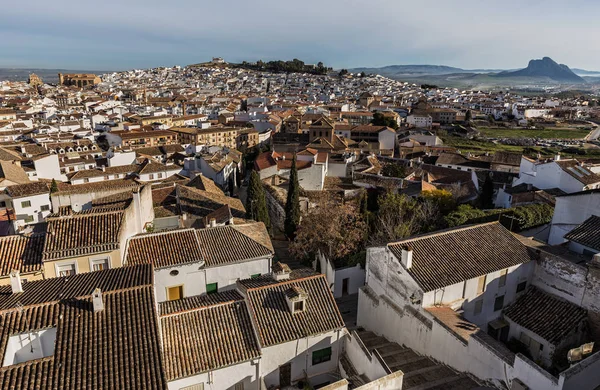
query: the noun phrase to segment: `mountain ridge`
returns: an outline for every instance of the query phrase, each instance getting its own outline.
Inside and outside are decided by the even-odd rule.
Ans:
[[[586,81],[581,77],[577,75],[566,65],[557,63],[549,57],[544,57],[541,59],[532,59],[526,68],[520,70],[509,72],[501,72],[496,75],[496,77],[521,77],[540,78],[545,77],[558,82],[581,83],[586,83]]]

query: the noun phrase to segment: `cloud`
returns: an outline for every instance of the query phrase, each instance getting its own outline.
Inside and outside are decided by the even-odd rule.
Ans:
[[[155,0],[106,0],[102,2],[29,0],[25,2],[13,2],[0,16],[1,52],[0,66],[20,66],[118,69],[196,63],[219,55],[230,61],[302,58],[306,62],[320,61],[336,67],[373,66],[415,63],[443,64],[468,68],[512,68],[526,66],[528,59],[549,56],[571,66],[594,68],[600,59],[600,51],[588,40],[600,32],[593,19],[600,9],[600,5],[590,1],[527,1],[510,0],[500,3],[471,0],[438,1],[372,0],[368,2],[352,0],[305,0],[301,2],[267,0],[218,2],[182,0],[168,2]]]

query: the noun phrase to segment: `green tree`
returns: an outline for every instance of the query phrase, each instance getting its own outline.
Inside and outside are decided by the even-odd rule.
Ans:
[[[256,171],[252,171],[247,191],[246,210],[246,217],[249,219],[264,223],[267,229],[270,230],[271,225],[264,190],[258,174]]]
[[[294,155],[291,168],[288,188],[287,199],[285,207],[285,218],[284,225],[285,235],[290,239],[294,239],[296,231],[300,222],[300,206],[299,202],[300,190],[298,179],[298,175],[296,163],[296,155]]]
[[[55,179],[52,179],[51,185],[50,188],[50,192],[53,193],[57,192],[58,191],[58,187],[57,183]]]
[[[399,164],[393,163],[385,163],[382,167],[381,174],[386,177],[402,178],[406,177],[406,171],[405,167]]]
[[[398,123],[393,117],[387,116],[380,112],[375,112],[373,115],[373,119],[370,123],[377,126],[386,126],[392,128],[395,130],[399,129],[398,128]]]
[[[481,198],[480,197],[481,204],[482,209],[489,209],[494,208],[493,197],[494,191],[494,187],[492,179],[488,173],[484,182],[482,189]]]
[[[444,215],[452,211],[456,208],[456,200],[451,192],[443,189],[437,189],[431,190],[422,191],[421,196],[425,202],[432,202],[439,211]]]
[[[471,110],[467,110],[466,114],[465,115],[465,122],[469,123],[472,119],[472,115]]]

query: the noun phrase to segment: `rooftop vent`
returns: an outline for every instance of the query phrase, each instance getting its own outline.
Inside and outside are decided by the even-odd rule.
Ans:
[[[10,274],[10,282],[13,295],[14,294],[23,292],[22,284],[22,280],[20,276],[20,272],[17,270],[13,270]]]
[[[93,292],[92,296],[93,308],[94,313],[101,312],[104,308],[102,294],[101,290],[97,287]]]
[[[411,249],[413,248],[408,245],[404,245],[402,246],[401,257],[401,262],[403,266],[407,269],[410,269],[412,266],[413,250]]]
[[[286,264],[285,263],[277,262],[272,267],[272,273],[274,281],[288,280],[290,277],[291,271],[290,267]]]
[[[294,314],[300,313],[306,311],[306,302],[308,295],[304,289],[298,286],[293,286],[285,291],[286,300],[291,313]]]

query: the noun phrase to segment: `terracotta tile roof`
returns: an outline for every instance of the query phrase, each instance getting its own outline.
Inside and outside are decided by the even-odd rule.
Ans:
[[[15,198],[44,194],[45,193],[49,195],[50,194],[49,183],[45,182],[31,182],[31,183],[11,185],[6,188],[6,192],[10,197]]]
[[[155,162],[150,160],[147,160],[142,164],[142,168],[137,172],[140,174],[144,174],[164,172],[171,171],[175,170],[180,171],[181,167],[174,165],[167,165]]]
[[[203,257],[208,267],[231,263],[268,256],[272,256],[274,252],[268,233],[263,223],[253,223],[245,225],[232,225],[201,229],[197,230],[198,238]]]
[[[47,237],[44,247],[43,260],[46,261],[69,257],[75,257],[111,251],[119,249],[119,235],[124,216],[124,212],[120,210],[107,212],[103,210],[98,213],[76,213],[70,216],[52,218],[48,218]]]
[[[230,290],[212,294],[191,296],[177,300],[159,302],[159,312],[160,316],[164,316],[187,311],[202,307],[242,300],[243,296],[236,290]]]
[[[45,238],[45,234],[39,234],[30,236],[22,236],[14,235],[0,238],[0,275],[5,276],[9,275],[12,270],[18,270],[22,273],[27,273],[41,271],[42,267],[42,254]]]
[[[425,292],[431,291],[527,262],[531,260],[531,256],[526,247],[514,236],[498,222],[482,224],[452,229],[434,233],[418,236],[387,245],[397,258],[401,259],[402,247],[409,245],[412,249],[412,267],[407,271]]]
[[[9,336],[18,333],[51,327],[57,328],[54,355],[44,358],[0,368],[0,388],[30,389],[71,389],[94,388],[145,389],[167,389],[166,379],[161,360],[157,315],[155,310],[152,284],[135,288],[103,292],[104,310],[96,314],[91,308],[91,293],[77,298],[35,306],[25,307],[23,311],[15,310],[0,313],[1,344],[0,353],[5,354]]]
[[[593,249],[600,251],[600,216],[593,215],[577,227],[565,235],[564,238],[568,240]]]
[[[245,279],[237,281],[237,286],[243,290],[262,287],[280,283],[280,281],[276,281],[271,274],[264,274],[258,277]],[[290,274],[289,279],[290,280],[300,279],[312,276],[318,275],[315,271],[309,268],[301,268],[297,269],[293,269]]]
[[[576,329],[580,323],[587,320],[587,311],[581,307],[548,294],[534,287],[532,287],[512,304],[503,310],[503,315],[516,323],[555,345]]]
[[[151,265],[141,265],[139,266],[124,267],[78,274],[70,277],[59,277],[27,282],[23,284],[23,293],[13,294],[10,285],[0,286],[0,310],[14,309],[20,304],[24,306],[36,305],[90,295],[95,288],[99,288],[104,292],[129,288],[142,285],[152,285],[154,277]]]
[[[342,318],[324,275],[317,275],[301,279],[291,280],[253,289],[248,289],[247,297],[262,347],[266,347],[340,329],[345,326]],[[289,309],[285,294],[291,287],[302,288],[306,293],[306,310],[300,313],[292,314]]]
[[[29,178],[23,169],[19,166],[11,162],[7,161],[0,161],[0,182],[7,180],[14,183],[19,184],[24,184],[30,182]]]
[[[135,164],[130,164],[132,165],[127,165],[111,167],[107,167],[103,170],[104,169],[99,168],[80,170],[69,175],[68,175],[70,180],[78,180],[86,178],[98,177],[102,177],[108,175],[113,175],[117,174],[126,175],[137,172],[140,168]]]
[[[245,218],[246,212],[243,204],[240,199],[228,197],[223,194],[195,189],[196,188],[177,185],[178,195],[182,212],[186,212],[198,217],[204,217],[220,208],[225,204],[229,205],[233,216],[239,218]]]
[[[168,380],[172,380],[218,369],[251,360],[260,356],[260,350],[246,305],[239,295],[235,297],[228,292],[222,297],[199,298],[189,301],[185,311],[180,311],[173,314],[165,315],[160,318],[163,340],[163,354],[166,374]]]
[[[189,263],[202,261],[203,257],[196,234],[195,229],[182,229],[156,233],[138,235],[133,237],[128,240],[126,252],[125,264],[132,265],[152,263],[155,268],[160,268]]]
[[[600,174],[594,173],[587,168],[581,165],[577,160],[572,159],[570,160],[560,160],[555,162],[562,170],[583,184],[586,185],[598,183],[600,182]]]
[[[188,187],[192,187],[201,190],[214,193],[219,195],[224,194],[222,190],[215,184],[213,180],[202,175],[197,175],[194,179],[190,180],[186,185]]]
[[[98,182],[75,185],[64,183],[58,183],[59,191],[55,193],[56,195],[89,193],[96,192],[119,189],[139,188],[141,185],[133,179],[124,179],[122,180],[110,180]]]

